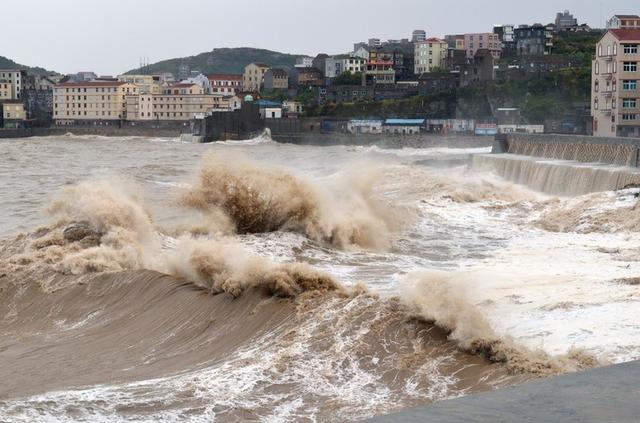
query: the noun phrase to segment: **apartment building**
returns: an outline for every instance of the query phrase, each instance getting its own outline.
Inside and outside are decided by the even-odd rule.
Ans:
[[[224,97],[220,94],[172,94],[170,90],[163,94],[152,95],[146,94],[136,94],[126,96],[126,112],[127,120],[132,121],[186,121],[203,117],[208,113],[217,110],[229,110],[230,108],[228,101],[229,97]]]
[[[56,125],[71,125],[76,124],[80,121],[118,121],[126,118],[126,95],[138,94],[138,88],[133,84],[116,81],[91,81],[87,82],[71,82],[56,84],[53,89],[53,118]]]
[[[502,52],[502,42],[498,34],[492,33],[473,33],[464,35],[464,44],[466,51],[466,55],[469,60],[475,57],[478,50],[489,50],[495,59],[500,59]]]
[[[243,91],[255,92],[260,91],[263,83],[264,83],[264,77],[266,73],[269,69],[268,65],[260,63],[251,63],[245,67],[243,78]]]
[[[608,31],[597,44],[596,51],[596,57],[593,61],[592,70],[592,101],[591,112],[593,119],[593,135],[607,137],[615,136],[630,137],[640,137],[640,28],[636,29],[613,29]]]
[[[243,75],[233,74],[216,74],[212,75],[207,76],[211,82],[211,86],[212,94],[221,94],[225,96],[233,96],[238,93],[242,91],[243,79]]]
[[[428,38],[426,41],[415,43],[415,59],[414,72],[416,75],[420,75],[424,73],[430,72],[435,68],[443,68],[447,57],[448,45],[447,41],[436,38]]]
[[[366,85],[394,84],[396,81],[396,73],[393,67],[393,61],[389,60],[370,60],[366,63],[366,67],[364,73],[364,77]]]
[[[268,91],[279,90],[284,90],[288,89],[289,85],[289,76],[288,72],[282,69],[270,69],[265,73],[264,82],[264,89]]]
[[[366,60],[362,58],[358,57],[351,57],[347,58],[341,59],[341,66],[344,72],[359,73],[363,72],[366,66]]]
[[[117,77],[118,82],[123,82],[135,85],[138,89],[138,93],[151,94],[161,94],[161,76],[145,75],[121,75]]]
[[[11,84],[11,92],[10,99],[21,99],[21,92],[24,88],[24,82],[27,76],[27,72],[23,70],[15,69],[10,69],[6,70],[0,70],[0,81],[6,81]]]

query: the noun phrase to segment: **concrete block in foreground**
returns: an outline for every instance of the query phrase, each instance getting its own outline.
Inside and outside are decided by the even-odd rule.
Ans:
[[[437,403],[431,406],[413,409],[387,416],[381,416],[368,420],[373,423],[403,423],[424,422],[451,423],[456,422],[480,423],[517,422],[554,423],[558,422],[581,423],[640,423],[640,361],[597,369],[582,373],[552,378],[481,394]]]

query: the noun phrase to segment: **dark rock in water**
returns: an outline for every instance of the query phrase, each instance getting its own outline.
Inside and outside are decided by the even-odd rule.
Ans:
[[[98,232],[93,229],[89,223],[85,222],[78,222],[72,224],[66,228],[63,232],[63,236],[67,241],[71,242],[75,242],[79,241],[88,240],[99,242],[102,235]]]
[[[635,189],[640,188],[640,183],[630,183],[623,187],[622,190]]]

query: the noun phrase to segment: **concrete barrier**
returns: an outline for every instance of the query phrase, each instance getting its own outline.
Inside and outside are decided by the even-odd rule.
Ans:
[[[595,163],[612,164],[621,166],[640,167],[640,139],[624,138],[608,138],[572,135],[540,134],[523,134],[515,133],[497,137],[494,143],[494,153],[499,154],[507,153],[553,159],[570,160],[586,163]]]

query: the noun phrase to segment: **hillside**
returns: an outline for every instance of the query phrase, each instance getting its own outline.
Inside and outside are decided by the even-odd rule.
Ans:
[[[282,53],[263,49],[245,48],[220,48],[212,51],[189,57],[170,59],[152,64],[145,69],[145,73],[152,73],[169,72],[175,75],[179,74],[178,70],[180,65],[188,65],[190,69],[199,71],[204,74],[225,73],[242,73],[246,65],[252,62],[266,63],[272,67],[290,68],[294,66],[297,58],[302,56]],[[141,69],[135,69],[128,72],[128,74],[140,73]]]
[[[0,56],[0,69],[24,69],[35,75],[48,75],[56,72],[47,71],[46,69],[39,67],[30,67],[23,65],[17,63],[3,56]]]

